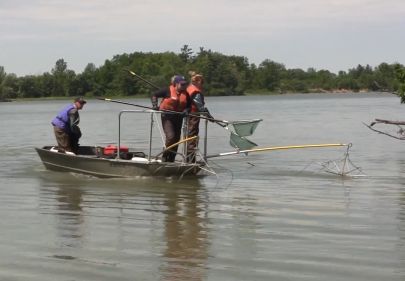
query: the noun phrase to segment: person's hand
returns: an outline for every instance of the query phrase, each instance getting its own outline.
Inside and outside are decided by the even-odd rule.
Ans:
[[[82,135],[81,131],[79,127],[75,127],[77,128],[73,131],[75,132],[72,132],[73,137],[78,140],[79,139],[83,136]]]
[[[214,120],[215,118],[211,115],[209,111],[207,110],[205,113],[206,117],[209,118],[208,121],[213,122],[214,122]]]
[[[189,114],[189,109],[184,109],[186,110],[183,110],[181,114],[183,118],[188,116]]]
[[[158,103],[156,102],[152,102],[152,109],[158,111],[159,109]]]

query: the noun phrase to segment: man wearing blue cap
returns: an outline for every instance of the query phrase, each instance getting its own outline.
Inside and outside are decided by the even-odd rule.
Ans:
[[[187,115],[191,108],[191,100],[187,92],[187,88],[188,84],[184,77],[180,75],[176,75],[172,77],[170,86],[153,93],[151,98],[153,109],[163,111],[161,115],[162,125],[166,138],[165,143],[165,147],[168,147],[180,141],[181,131],[183,121],[183,117]],[[175,146],[169,150],[165,150],[162,156],[162,160],[165,162],[174,162],[177,152],[178,146]],[[158,107],[158,98],[161,98],[161,102]]]

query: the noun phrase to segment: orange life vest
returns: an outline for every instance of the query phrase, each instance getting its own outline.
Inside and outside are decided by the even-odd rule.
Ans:
[[[189,95],[192,101],[193,99],[193,94],[200,93],[201,93],[201,89],[195,85],[191,84],[187,87],[188,96]],[[199,112],[199,111],[196,105],[195,105],[193,101],[191,104],[191,111],[189,112]]]
[[[187,92],[185,92],[177,93],[176,88],[172,85],[169,87],[170,91],[170,97],[163,98],[160,104],[159,109],[162,110],[168,110],[172,111],[181,112],[186,108],[187,104]]]

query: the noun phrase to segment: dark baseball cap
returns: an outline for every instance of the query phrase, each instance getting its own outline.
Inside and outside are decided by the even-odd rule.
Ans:
[[[76,97],[74,100],[74,102],[80,102],[78,103],[84,104],[88,102],[82,97]]]

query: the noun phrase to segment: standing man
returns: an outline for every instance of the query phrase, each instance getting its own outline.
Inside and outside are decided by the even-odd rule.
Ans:
[[[199,74],[191,70],[189,73],[191,77],[191,84],[188,86],[187,91],[189,95],[192,102],[191,109],[191,115],[188,120],[188,133],[187,137],[199,136],[199,129],[200,117],[198,117],[199,114],[203,114],[209,118],[213,118],[206,107],[204,99],[203,90],[204,79],[202,74]],[[188,142],[187,147],[187,161],[191,163],[196,161],[196,150],[198,146],[198,138]]]
[[[86,102],[82,96],[75,98],[73,103],[68,105],[63,108],[51,122],[53,126],[56,139],[58,146],[58,151],[62,153],[72,153],[77,154],[79,146],[79,140],[82,135],[80,129],[78,125],[80,121],[79,112],[83,107]]]
[[[165,147],[168,147],[180,141],[183,117],[187,115],[190,110],[191,105],[191,101],[186,91],[188,84],[184,77],[180,75],[175,75],[171,81],[171,85],[152,94],[151,98],[153,109],[164,111],[161,115],[162,126],[166,137],[165,143]],[[174,162],[177,152],[178,146],[175,146],[169,150],[165,150],[162,156],[162,160],[165,162]],[[158,105],[158,98],[162,99],[159,107]]]

